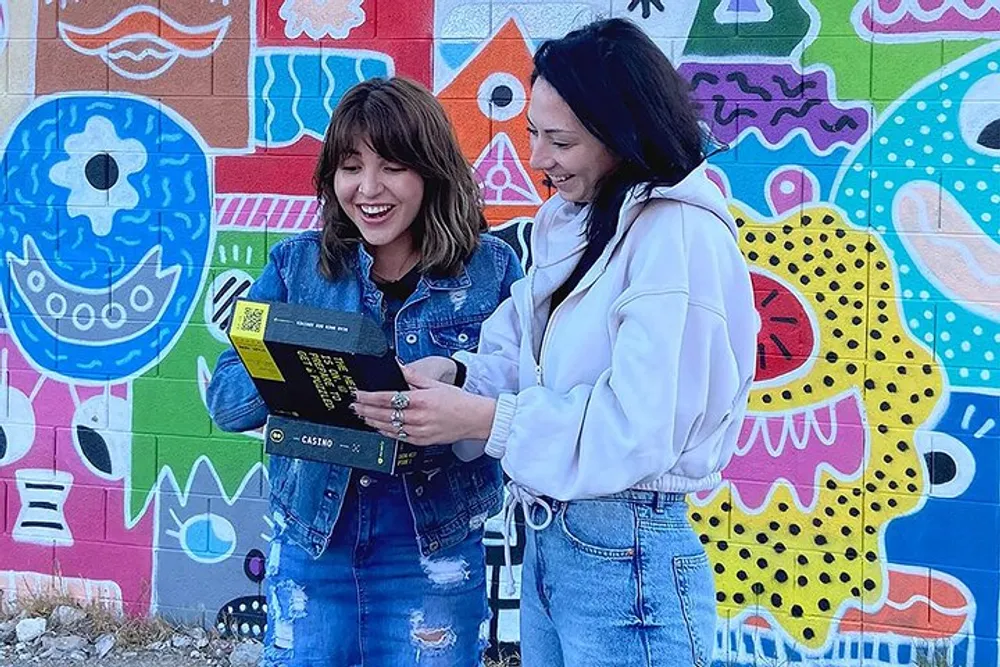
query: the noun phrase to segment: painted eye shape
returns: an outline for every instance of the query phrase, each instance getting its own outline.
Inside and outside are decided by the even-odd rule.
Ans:
[[[751,275],[759,324],[757,335],[757,368],[755,379],[757,383],[774,381],[803,367],[812,357],[817,338],[809,312],[796,291],[770,275],[755,270]]]
[[[952,436],[944,433],[918,431],[916,439],[917,446],[924,459],[928,475],[930,496],[940,498],[955,498],[963,494],[970,486],[975,476],[976,460],[966,445]]]
[[[224,517],[210,512],[193,516],[182,522],[172,510],[171,516],[177,526],[177,530],[167,530],[166,534],[177,539],[185,553],[194,561],[205,564],[219,563],[229,558],[235,550],[237,542],[236,530],[230,521]]]
[[[477,96],[480,109],[485,116],[497,121],[505,121],[513,119],[521,113],[525,107],[526,95],[524,86],[519,79],[510,73],[502,72],[495,72],[486,78],[480,86]]]
[[[996,100],[1000,98],[1000,74],[989,74],[972,84],[962,100],[959,112],[959,123],[965,143],[974,151],[994,157],[1000,157],[1000,114]]]
[[[72,420],[72,431],[74,445],[81,459],[94,474],[109,480],[119,480],[125,477],[128,470],[131,447],[131,415],[127,400],[108,394],[100,394],[87,399],[77,409]]]
[[[12,464],[19,460],[31,449],[35,435],[35,415],[29,398],[17,388],[7,385],[0,388],[0,401],[5,397],[4,406],[0,406],[0,411],[6,409],[5,414],[0,414],[0,467]]]

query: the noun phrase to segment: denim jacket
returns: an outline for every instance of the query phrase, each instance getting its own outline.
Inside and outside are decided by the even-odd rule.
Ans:
[[[405,363],[431,355],[449,356],[460,350],[476,350],[481,324],[509,294],[511,284],[522,276],[522,269],[512,249],[500,239],[484,233],[479,247],[457,276],[424,275],[395,318],[395,353]],[[464,463],[447,446],[430,448],[423,469],[402,476],[414,522],[419,547],[424,557],[458,543],[502,507],[502,473],[497,459],[485,456]],[[268,263],[247,294],[251,299],[297,303],[316,307],[361,312],[383,324],[382,294],[370,277],[373,260],[362,244],[357,244],[357,254],[344,273],[331,282],[319,272],[320,234],[312,231],[282,240],[272,248]],[[272,455],[269,464],[271,510],[286,524],[285,535],[316,558],[323,554],[342,506],[351,471],[348,467]],[[264,425],[267,409],[233,349],[221,353],[207,391],[207,402],[212,419],[224,431],[242,432]]]

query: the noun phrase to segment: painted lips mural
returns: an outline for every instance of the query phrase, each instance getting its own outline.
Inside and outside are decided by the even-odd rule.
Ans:
[[[73,2],[38,0],[37,35],[47,47],[37,50],[35,65],[35,88],[38,95],[77,90],[120,91],[162,100],[193,124],[208,146],[221,150],[246,151],[251,145],[249,71],[253,0],[230,0],[194,3],[176,0],[137,4],[123,0]]]

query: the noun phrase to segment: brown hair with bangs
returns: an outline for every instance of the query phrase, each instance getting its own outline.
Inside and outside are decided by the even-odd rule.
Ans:
[[[415,243],[421,249],[420,272],[453,276],[478,247],[479,233],[487,230],[481,194],[442,106],[425,87],[401,77],[369,79],[354,86],[344,95],[334,112],[325,134],[321,155],[313,175],[322,217],[321,271],[329,278],[336,277],[345,266],[346,250],[362,240],[360,231],[339,204],[334,191],[334,176],[340,165],[354,152],[356,141],[365,138],[378,156],[414,171],[424,179],[424,193],[420,211],[410,227]]]

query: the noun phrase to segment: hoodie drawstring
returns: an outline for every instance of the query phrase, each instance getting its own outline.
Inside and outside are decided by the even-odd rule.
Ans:
[[[507,594],[513,596],[516,592],[514,581],[510,542],[512,535],[516,534],[515,522],[516,508],[519,503],[523,511],[526,526],[534,530],[543,530],[549,526],[553,519],[553,510],[546,500],[536,495],[524,487],[520,486],[513,481],[509,481],[506,486],[507,494],[501,512],[503,544],[504,548],[504,569],[507,575]],[[531,509],[535,505],[541,506],[545,513],[545,520],[540,524],[533,523]]]

